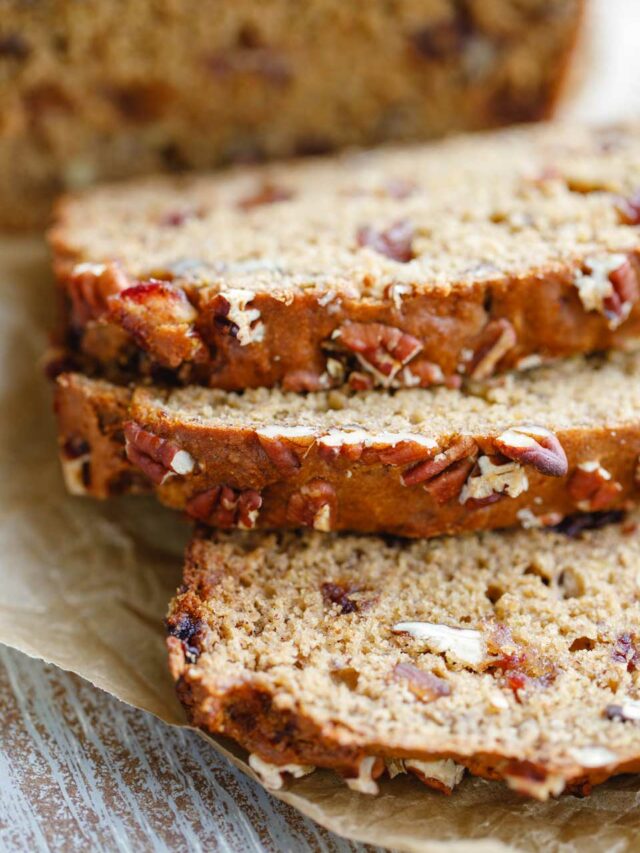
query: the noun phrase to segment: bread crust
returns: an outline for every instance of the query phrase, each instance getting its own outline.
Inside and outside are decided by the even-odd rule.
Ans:
[[[525,463],[515,474],[527,473],[528,489],[516,496],[461,504],[463,481],[473,469],[472,461],[451,495],[427,491],[428,481],[407,474],[421,464],[397,452],[400,445],[393,435],[383,434],[365,449],[347,443],[330,449],[314,438],[283,434],[273,439],[258,435],[259,427],[199,424],[150,403],[144,388],[133,391],[76,374],[63,374],[57,381],[56,402],[63,467],[67,463],[64,447],[85,447],[89,466],[84,493],[100,498],[127,491],[154,490],[160,501],[214,526],[277,528],[313,526],[317,529],[388,533],[412,537],[430,537],[448,533],[505,527],[552,525],[581,510],[617,510],[638,499],[636,471],[640,448],[640,421],[558,429],[556,435],[567,457],[566,474],[552,477]],[[195,464],[185,476],[173,473],[163,482],[152,483],[145,462],[125,450],[125,423],[131,423],[170,448],[187,452]],[[481,454],[496,454],[495,432],[473,436]],[[606,493],[598,492],[597,468],[578,475],[578,466],[597,462],[608,475]],[[223,511],[223,486],[227,488],[228,513]],[[448,447],[456,446],[456,436],[446,436]],[[237,505],[241,499],[248,502],[246,514]],[[421,458],[434,458],[435,448]]]

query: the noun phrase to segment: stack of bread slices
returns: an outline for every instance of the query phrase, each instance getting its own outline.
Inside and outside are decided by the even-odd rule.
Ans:
[[[240,170],[214,177],[151,179],[97,189],[61,202],[50,237],[66,321],[49,367],[55,376],[62,466],[70,492],[98,497],[148,491],[197,522],[181,586],[167,619],[171,671],[193,724],[231,736],[249,751],[251,766],[271,788],[321,767],[335,770],[357,791],[375,794],[381,778],[407,773],[449,794],[468,770],[540,799],[588,789],[616,773],[640,771],[640,550],[634,506],[640,496],[640,193],[640,127],[598,128],[546,125],[412,147]]]

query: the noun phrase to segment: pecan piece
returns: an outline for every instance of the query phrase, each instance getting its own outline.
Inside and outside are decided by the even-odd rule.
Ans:
[[[319,456],[329,462],[342,458],[352,461],[356,461],[360,459],[363,453],[365,445],[369,438],[368,432],[361,430],[342,430],[334,428],[317,440],[317,448]]]
[[[632,307],[640,297],[640,288],[636,263],[632,256],[621,254],[609,254],[602,256],[594,256],[586,259],[583,268],[576,273],[574,282],[583,305],[587,311],[597,311],[607,318],[609,328],[615,329],[628,317]]]
[[[478,452],[478,448],[474,440],[469,437],[463,437],[452,445],[446,450],[437,454],[434,458],[417,464],[406,471],[402,476],[402,484],[409,486],[423,483],[424,487],[439,504],[443,504],[459,495],[467,478],[474,466]]]
[[[595,512],[606,509],[611,506],[622,491],[622,486],[612,479],[610,472],[601,466],[597,460],[579,464],[569,480],[567,488],[570,495],[580,510],[584,512]]]
[[[513,460],[482,455],[464,485],[459,497],[459,501],[466,506],[477,508],[489,505],[507,496],[514,498],[528,490],[529,485],[527,477],[522,466]]]
[[[451,687],[447,681],[433,674],[406,662],[400,662],[393,668],[393,679],[401,681],[406,681],[411,692],[422,701],[431,702],[441,697],[451,695]]]
[[[423,344],[416,338],[395,327],[377,323],[359,323],[347,322],[335,332],[333,337],[344,347],[355,354],[362,367],[371,373],[383,385],[389,385],[399,370],[416,356],[423,349]]]
[[[206,354],[206,348],[193,326],[198,314],[182,289],[166,282],[152,280],[129,288],[110,298],[108,314],[109,319],[123,327],[142,348],[149,351],[153,358],[165,366],[174,369],[185,361],[197,360]]]
[[[617,719],[623,721],[640,722],[640,701],[629,699],[620,704],[611,704],[607,705],[604,712],[604,716],[608,719],[612,720]]]
[[[329,387],[329,383],[327,374],[319,374],[311,370],[297,370],[288,372],[282,379],[282,386],[283,390],[297,393],[318,391]]]
[[[264,339],[265,329],[264,324],[260,321],[261,313],[256,307],[250,307],[256,297],[256,293],[250,290],[239,288],[234,288],[217,294],[212,302],[213,322],[218,332],[236,339],[241,346],[260,342]]]
[[[414,259],[413,242],[415,234],[415,228],[405,220],[400,220],[385,229],[377,229],[371,226],[363,226],[358,229],[356,237],[358,246],[367,247],[397,262],[406,263]]]
[[[529,465],[546,476],[561,477],[566,475],[568,470],[568,461],[564,450],[554,433],[547,429],[536,425],[527,424],[510,428],[494,439],[494,445],[503,455],[518,462],[523,465]]]
[[[239,200],[237,204],[238,208],[244,211],[248,211],[260,206],[269,205],[290,200],[294,195],[293,191],[287,188],[280,186],[268,181],[266,181],[251,194]]]
[[[314,440],[314,432],[304,427],[266,427],[256,431],[256,436],[262,448],[271,462],[278,471],[286,476],[292,474],[300,468],[301,463],[292,446],[308,447]]]
[[[260,493],[253,489],[237,490],[225,485],[213,487],[197,494],[190,498],[186,505],[186,511],[188,515],[210,525],[220,527],[236,527],[247,530],[255,527],[259,511],[262,505],[262,499]]]
[[[287,509],[287,520],[294,524],[312,528],[325,532],[331,530],[336,508],[337,499],[335,490],[331,484],[319,478],[315,478],[302,486],[299,492],[293,494],[289,501]]]
[[[628,225],[640,225],[640,189],[628,197],[622,197],[617,200],[616,207],[622,223]]]
[[[517,337],[513,326],[506,318],[500,318],[489,322],[483,330],[474,348],[471,356],[465,367],[471,378],[477,380],[483,380],[493,375],[501,359],[516,345]]]
[[[354,371],[349,375],[348,384],[350,389],[356,391],[364,391],[371,390],[374,386],[374,381],[373,377],[359,371]]]
[[[195,466],[195,461],[191,455],[174,443],[142,428],[132,420],[124,424],[125,446],[127,458],[157,485],[162,484],[171,477],[175,475],[183,476],[192,472]]]
[[[131,287],[132,283],[116,262],[104,264],[81,263],[75,266],[68,282],[68,290],[71,302],[71,323],[74,328],[82,328],[88,321],[100,318],[107,310],[109,297],[113,296]]]

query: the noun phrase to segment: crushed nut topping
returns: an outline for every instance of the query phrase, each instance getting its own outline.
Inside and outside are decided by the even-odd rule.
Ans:
[[[295,778],[301,778],[311,773],[316,769],[315,766],[294,764],[275,765],[262,759],[257,755],[252,753],[248,757],[249,764],[264,785],[273,790],[278,790],[282,788],[284,783],[284,774],[289,774]]]
[[[448,654],[462,663],[474,666],[479,664],[486,658],[486,645],[483,635],[479,630],[456,628],[428,622],[416,622],[400,622],[393,625],[391,629],[394,634],[408,634],[416,640],[423,641],[429,650],[434,652]]]
[[[459,496],[459,503],[464,504],[472,501],[484,505],[506,495],[513,499],[528,490],[529,482],[523,467],[515,461],[509,461],[496,463],[487,455],[479,457],[477,464],[477,470],[472,471]]]
[[[356,237],[358,246],[369,248],[399,263],[407,263],[415,257],[413,249],[413,242],[415,235],[415,230],[412,224],[405,220],[400,220],[385,229],[377,229],[371,226],[363,226],[358,229]]]
[[[508,458],[517,461],[521,464],[530,466],[546,476],[560,477],[565,476],[568,470],[568,463],[565,451],[554,433],[547,429],[533,424],[512,427],[494,439],[494,444],[498,451]]]
[[[600,465],[598,461],[589,461],[578,465],[571,477],[567,487],[570,495],[580,510],[584,512],[590,512],[604,510],[611,506],[622,491],[622,486],[612,479],[610,472]]]
[[[251,489],[238,490],[226,485],[216,486],[196,494],[188,500],[185,508],[188,515],[208,524],[223,528],[234,527],[247,530],[255,527],[260,509],[262,505],[262,498],[259,492]]]
[[[588,311],[597,311],[605,316],[611,329],[617,328],[629,315],[631,309],[640,296],[637,272],[632,261],[623,254],[612,254],[587,258],[584,265],[586,271],[580,270],[576,273],[574,281],[584,308]]]
[[[620,704],[611,704],[607,705],[604,712],[604,716],[608,719],[618,719],[623,721],[640,722],[640,701],[636,700],[627,700]]]
[[[482,332],[472,352],[468,361],[464,366],[466,371],[473,380],[483,380],[493,375],[500,361],[516,344],[517,338],[513,325],[506,318],[500,318],[489,322]]]
[[[124,426],[126,457],[157,485],[163,484],[166,480],[175,475],[183,476],[192,472],[195,466],[195,461],[191,455],[174,443],[142,428],[134,422],[129,421]]]
[[[389,387],[398,372],[422,350],[423,344],[416,338],[395,327],[378,323],[359,323],[347,322],[333,333],[332,339],[347,350],[354,353],[360,364],[365,370],[372,374],[377,383],[384,387]]]
[[[332,529],[333,519],[335,515],[337,502],[336,491],[331,484],[319,478],[315,478],[302,486],[300,490],[292,495],[289,501],[287,509],[287,520],[294,524],[313,528],[320,531],[327,532]]]
[[[469,474],[473,468],[479,451],[475,441],[468,437],[463,437],[454,443],[444,451],[439,453],[432,459],[419,463],[403,473],[402,478],[402,483],[407,486],[422,484],[425,489],[439,504],[443,504],[459,495]]]
[[[236,288],[219,292],[214,300],[213,305],[215,323],[218,329],[236,339],[241,346],[260,342],[264,339],[265,329],[264,324],[260,322],[261,312],[256,308],[249,307],[255,298],[257,293],[246,289]]]

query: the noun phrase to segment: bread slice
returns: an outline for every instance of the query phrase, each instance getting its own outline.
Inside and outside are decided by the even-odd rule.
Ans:
[[[59,420],[61,457],[71,489],[101,497],[122,491],[153,487],[162,501],[212,525],[273,528],[310,526],[320,530],[349,530],[423,536],[521,524],[527,526],[552,525],[568,514],[619,507],[638,498],[637,462],[640,451],[640,353],[617,353],[610,357],[568,360],[518,377],[504,376],[474,386],[472,394],[444,388],[347,393],[337,390],[303,395],[259,388],[242,394],[195,387],[169,390],[151,386],[120,387],[73,373],[58,379],[56,404]]]
[[[157,180],[103,188],[62,202],[50,237],[58,281],[67,298],[71,340],[109,375],[124,370],[130,379],[169,370],[174,381],[232,389],[279,385],[294,391],[326,389],[347,382],[354,388],[459,385],[463,378],[481,379],[511,368],[525,369],[548,359],[613,347],[640,333],[639,271],[640,245],[640,127],[597,129],[551,126],[457,139],[426,147],[377,151],[310,163],[240,171],[220,177],[201,177],[179,184]]]
[[[234,0],[221,10],[215,2],[156,0],[152,3],[127,3],[111,0],[90,4],[69,0],[40,4],[37,12],[20,0],[3,0],[0,33],[0,225],[44,225],[53,196],[61,188],[143,173],[208,168],[227,162],[324,151],[347,145],[380,143],[390,139],[421,139],[450,132],[539,119],[550,114],[562,84],[584,4],[583,0],[464,0],[393,0],[305,0],[303,13],[293,0]]]
[[[577,540],[544,530],[475,534],[463,538],[412,542],[340,535],[233,533],[194,540],[188,550],[184,582],[170,608],[168,620],[170,666],[180,696],[194,725],[232,737],[253,754],[251,765],[276,788],[286,774],[301,775],[317,766],[337,769],[355,789],[374,794],[378,774],[407,771],[449,792],[467,767],[473,774],[505,781],[519,792],[542,799],[569,789],[583,793],[617,772],[640,772],[640,609],[638,591],[639,539],[637,514],[625,522],[582,533]]]

